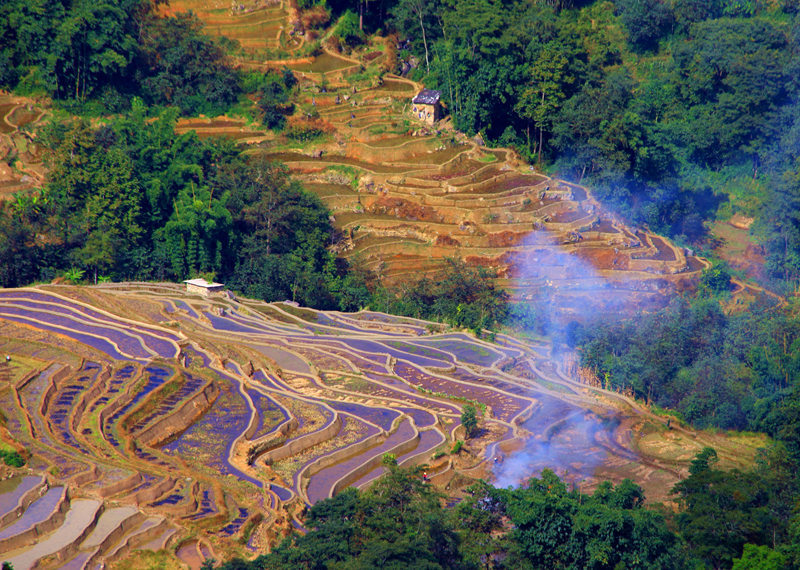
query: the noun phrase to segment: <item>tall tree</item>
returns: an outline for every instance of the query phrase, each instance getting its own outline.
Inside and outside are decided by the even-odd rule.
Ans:
[[[569,62],[556,42],[549,42],[539,53],[536,59],[530,66],[530,79],[528,84],[522,91],[517,107],[517,112],[523,117],[531,120],[539,131],[538,144],[536,148],[537,161],[541,164],[541,159],[544,152],[544,131],[551,131],[555,116],[559,111],[563,102],[567,97],[567,87],[574,82],[575,78],[569,73]],[[528,148],[530,152],[530,139],[528,135]]]

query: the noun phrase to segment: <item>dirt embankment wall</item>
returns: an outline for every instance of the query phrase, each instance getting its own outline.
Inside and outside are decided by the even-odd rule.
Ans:
[[[133,496],[133,503],[137,506],[142,504],[151,502],[171,489],[176,484],[176,479],[172,478],[167,478],[157,484],[140,491]]]
[[[109,368],[104,368],[98,375],[91,388],[85,392],[83,396],[73,410],[71,418],[71,428],[74,434],[79,432],[78,425],[89,402],[91,402],[105,391],[106,383],[111,375]]]
[[[311,447],[333,438],[341,430],[342,424],[341,417],[337,414],[335,418],[325,427],[317,431],[307,434],[296,439],[282,444],[278,447],[264,453],[266,462],[276,462],[297,454]]]
[[[97,550],[86,562],[84,568],[91,568],[95,567],[102,556],[102,553],[106,552],[109,548],[120,540],[124,536],[144,521],[146,517],[143,513],[139,512],[132,515],[124,520],[98,545]]]
[[[300,479],[300,486],[304,495],[311,477],[322,470],[345,460],[356,455],[362,454],[371,448],[381,444],[388,436],[383,433],[378,433],[363,440],[325,456],[307,467],[301,474]]]
[[[42,396],[39,411],[40,415],[44,417],[52,399],[58,389],[58,385],[72,375],[73,371],[71,367],[65,366],[55,373],[51,375],[49,379],[50,381],[47,389]]]
[[[101,498],[106,498],[132,489],[141,484],[143,480],[140,473],[135,473],[130,476],[115,483],[110,484],[100,489],[97,493]]]
[[[342,490],[370,472],[381,464],[384,454],[379,454],[345,475],[334,484],[332,488],[332,495],[336,495]],[[386,452],[397,456],[402,455],[414,449],[418,445],[419,437],[419,431],[414,427],[414,436],[408,440],[402,442]]]
[[[137,439],[146,445],[154,447],[159,445],[188,428],[212,406],[219,394],[219,389],[214,382],[209,382],[203,389],[185,402],[173,413],[160,420],[137,435]]]
[[[22,515],[29,505],[41,496],[46,486],[46,482],[42,481],[19,498],[18,502],[14,509],[10,511],[0,518],[0,527],[6,526],[14,521]]]
[[[299,425],[298,419],[292,417],[278,426],[275,431],[266,435],[251,443],[247,452],[247,460],[248,464],[252,464],[257,458],[266,452],[276,448],[284,443],[288,434],[297,429]],[[258,424],[254,422],[245,434],[245,438],[249,439],[256,431]]]
[[[0,552],[10,552],[17,549],[36,542],[38,538],[47,534],[53,531],[61,525],[69,508],[69,497],[66,488],[64,488],[60,499],[56,507],[46,519],[34,525],[22,532],[13,536],[0,540]]]

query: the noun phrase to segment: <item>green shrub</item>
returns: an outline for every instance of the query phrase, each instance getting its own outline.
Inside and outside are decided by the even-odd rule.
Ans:
[[[359,25],[359,18],[354,12],[347,10],[340,18],[335,28],[333,35],[341,39],[346,45],[353,46],[363,43],[364,39],[364,35]]]
[[[14,451],[0,450],[0,456],[5,464],[5,465],[18,468],[25,465],[25,460],[18,452]]]

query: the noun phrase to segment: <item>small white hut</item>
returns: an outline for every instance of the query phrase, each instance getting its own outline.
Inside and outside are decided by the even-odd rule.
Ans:
[[[224,291],[224,285],[220,283],[209,283],[204,279],[198,278],[184,281],[183,282],[186,286],[186,292],[190,294],[199,294],[203,296],[207,296]]]

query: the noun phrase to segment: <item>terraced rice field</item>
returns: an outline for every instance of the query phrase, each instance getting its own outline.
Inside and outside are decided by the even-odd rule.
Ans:
[[[41,157],[41,150],[35,141],[35,137],[20,129],[24,128],[33,132],[46,113],[29,99],[10,95],[0,95],[0,160],[6,161],[14,157],[13,164],[0,166],[0,201],[14,193],[30,189],[40,184],[44,176],[44,168]],[[13,169],[8,166],[19,167]]]
[[[599,480],[631,478],[643,486],[650,500],[662,500],[703,445],[715,446],[724,464],[741,467],[750,461],[758,444],[672,426],[623,396],[580,383],[573,355],[555,354],[547,342],[526,342],[499,334],[493,343],[431,323],[372,312],[326,313],[282,303],[271,304],[224,295],[210,299],[187,295],[177,284],[132,284],[79,288],[55,285],[0,291],[0,353],[11,355],[13,364],[0,376],[0,401],[11,437],[33,453],[27,469],[0,485],[0,551],[18,568],[93,568],[132,556],[136,549],[167,549],[192,569],[206,557],[249,556],[298,528],[305,507],[351,486],[365,487],[382,473],[381,456],[392,452],[401,465],[426,465],[432,483],[456,497],[473,480],[486,477],[500,485],[514,484],[548,466],[588,489]],[[490,269],[520,300],[545,295],[569,317],[577,317],[599,303],[623,312],[631,301],[658,304],[697,278],[705,263],[658,236],[624,226],[594,200],[587,189],[542,175],[504,149],[487,149],[453,131],[424,128],[409,111],[409,99],[421,87],[401,77],[387,76],[376,86],[343,83],[352,62],[327,53],[315,60],[292,62],[305,90],[301,97],[337,129],[333,139],[317,147],[271,149],[264,141],[249,151],[284,161],[331,208],[343,238],[337,251],[379,272],[388,283],[437,274],[453,256]],[[175,0],[165,10],[193,9],[204,20],[207,32],[236,39],[242,47],[241,66],[262,68],[273,51],[297,49],[299,40],[286,33],[286,10],[282,4],[248,1],[238,8],[223,1]],[[241,120],[225,118],[184,120],[178,128],[256,142],[263,133],[249,131]],[[481,410],[480,431],[456,455],[449,451],[465,436],[459,417],[468,403]],[[16,103],[5,108],[6,127],[38,119]]]
[[[233,4],[223,0],[173,0],[165,7],[161,8],[164,13],[172,13],[192,10],[203,22],[205,32],[212,36],[223,36],[238,43],[245,55],[244,61],[251,59],[262,59],[280,49],[291,49],[299,47],[286,32],[286,11],[282,1],[268,2],[257,0],[244,0]]]
[[[577,383],[566,360],[552,357],[547,343],[527,343],[500,334],[493,344],[428,322],[371,312],[352,313],[322,312],[281,303],[271,304],[224,295],[208,298],[187,295],[174,284],[108,284],[83,288],[53,285],[0,291],[0,352],[13,358],[0,387],[5,423],[15,441],[33,453],[27,469],[0,485],[0,551],[19,568],[91,568],[130,556],[138,548],[165,548],[193,568],[207,556],[251,555],[294,529],[305,506],[352,486],[364,487],[382,474],[381,457],[392,452],[401,465],[426,465],[433,483],[455,495],[476,477],[511,485],[545,467],[555,467],[566,477],[589,487],[602,478],[634,477],[656,501],[684,473],[693,450],[712,443],[730,465],[741,465],[755,450],[719,436],[672,429],[627,398]],[[468,402],[481,410],[480,432],[457,454],[448,453],[456,441],[465,439],[459,416]]]
[[[618,309],[622,298],[622,308],[663,305],[674,291],[694,284],[706,262],[690,255],[663,238],[625,226],[593,199],[588,189],[537,173],[509,150],[484,148],[447,126],[438,131],[425,126],[410,111],[410,99],[422,86],[400,77],[385,74],[380,85],[351,85],[342,77],[326,77],[324,93],[321,74],[346,69],[348,61],[326,52],[315,59],[289,65],[301,75],[302,99],[335,128],[334,140],[302,148],[271,151],[268,143],[250,151],[284,163],[331,209],[343,237],[337,248],[343,255],[380,274],[384,281],[397,283],[441,272],[448,258],[461,258],[471,265],[489,268],[518,299],[573,297],[569,304]],[[341,184],[341,166],[357,173],[357,191],[336,192],[335,185]],[[598,280],[608,292],[598,292]],[[568,310],[559,316],[575,316]]]

